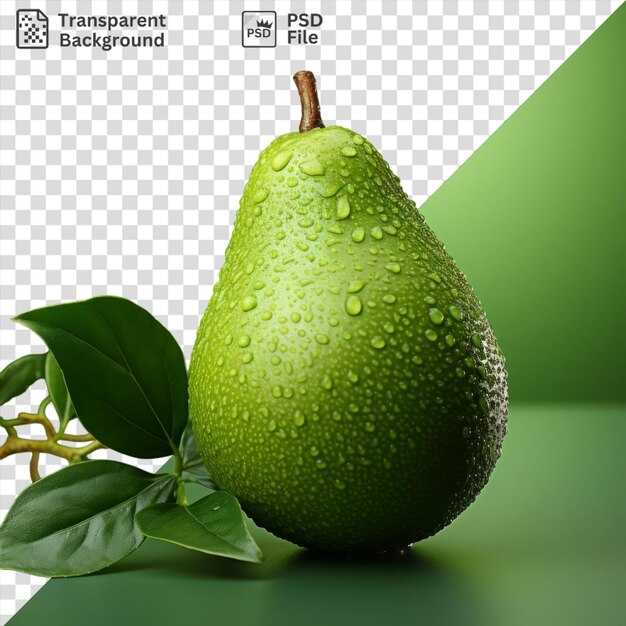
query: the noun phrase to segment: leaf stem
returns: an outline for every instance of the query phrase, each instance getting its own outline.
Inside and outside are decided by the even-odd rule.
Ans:
[[[185,492],[184,481],[182,477],[183,465],[183,460],[179,449],[174,448],[174,455],[175,467],[174,471],[177,478],[176,499],[176,503],[186,507],[189,504]]]
[[[63,416],[59,416],[60,420],[60,424],[58,432],[56,436],[56,440],[58,440],[63,436],[71,418],[71,413],[72,407],[71,402],[67,401],[66,404]]]
[[[176,476],[180,478],[182,475],[183,465],[183,461],[182,456],[180,453],[180,451],[175,449],[173,454],[175,463],[175,472]]]
[[[50,394],[43,399],[38,408],[37,413],[38,414],[42,416],[45,416],[45,411],[47,407],[51,402],[52,400],[50,396]]]
[[[176,503],[183,506],[188,506],[189,504],[187,499],[185,490],[184,481],[179,476],[178,480],[176,492]]]

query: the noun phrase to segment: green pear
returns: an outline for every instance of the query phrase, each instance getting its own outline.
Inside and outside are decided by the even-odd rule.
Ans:
[[[294,77],[302,100],[301,132],[279,136],[262,152],[245,188],[219,279],[198,331],[190,368],[190,415],[202,458],[218,486],[236,496],[254,521],[277,535],[303,546],[330,551],[384,551],[403,547],[434,534],[461,513],[484,487],[500,454],[508,408],[505,362],[482,307],[465,277],[426,223],[381,154],[361,135],[343,127],[322,125],[313,74],[301,71]]]

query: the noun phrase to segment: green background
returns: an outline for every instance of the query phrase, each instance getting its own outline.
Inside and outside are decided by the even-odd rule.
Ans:
[[[447,529],[416,546],[407,558],[380,562],[321,558],[254,529],[268,560],[259,566],[213,558],[149,540],[133,555],[103,572],[80,578],[50,581],[9,623],[13,626],[84,624],[97,625],[216,623],[261,625],[350,623],[511,625],[546,624],[614,624],[626,622],[623,592],[626,582],[626,466],[622,444],[626,437],[624,368],[625,338],[623,328],[625,306],[623,253],[626,234],[626,6],[622,6],[457,172],[421,209],[470,279],[489,314],[508,360],[513,405],[502,457],[491,480],[475,504]]]
[[[565,401],[622,402],[626,400],[626,334],[622,326],[626,315],[626,288],[623,274],[626,266],[626,13],[624,5],[423,205],[421,211],[466,274],[485,308],[507,359],[512,401]]]

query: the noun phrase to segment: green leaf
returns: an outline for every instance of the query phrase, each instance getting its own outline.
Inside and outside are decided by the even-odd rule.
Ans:
[[[68,466],[32,484],[17,497],[0,528],[0,568],[17,570],[31,574],[50,577],[82,575],[107,567],[133,551],[142,543],[144,537],[134,523],[135,514],[146,506],[172,499],[176,486],[176,477],[170,474],[155,475],[119,462],[102,460],[92,460]]]
[[[232,495],[222,491],[217,491],[188,506],[183,506],[176,504],[156,504],[144,509],[137,514],[136,521],[140,529],[146,536],[175,544],[209,554],[227,557],[243,561],[260,562],[263,558],[262,552],[248,531],[239,503]]]
[[[141,458],[152,458],[169,455],[177,448],[187,421],[187,374],[183,354],[175,339],[151,314],[135,304],[122,298],[103,296],[84,301],[47,307],[21,314],[14,319],[34,331],[45,341],[58,362],[78,417],[88,431],[101,442],[114,450]]]
[[[195,438],[192,429],[191,422],[189,422],[183,433],[180,444],[180,450],[182,458],[182,479],[189,482],[194,482],[214,490],[218,489],[217,488],[203,462],[198,451]]]
[[[66,424],[70,420],[76,416],[61,370],[52,352],[49,352],[45,364],[45,379],[49,394],[58,416],[62,424]]]
[[[0,406],[25,392],[30,386],[38,380],[44,378],[44,370],[47,353],[43,353],[24,356],[10,363],[0,373]]]

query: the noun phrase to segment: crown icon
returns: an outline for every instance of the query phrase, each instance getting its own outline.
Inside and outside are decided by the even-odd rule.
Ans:
[[[272,27],[272,23],[268,21],[258,20],[257,21],[257,26],[261,28],[266,28],[270,29]]]

